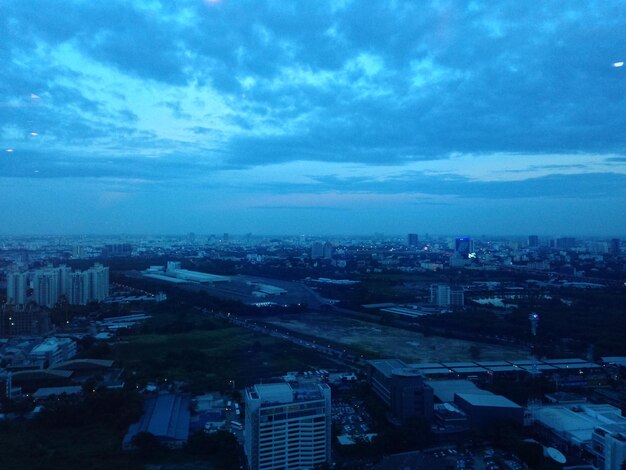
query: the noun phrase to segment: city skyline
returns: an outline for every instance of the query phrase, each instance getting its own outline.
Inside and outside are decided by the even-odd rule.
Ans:
[[[251,3],[223,0],[86,4],[79,2],[37,2],[9,0],[0,19],[0,55],[5,70],[0,85],[0,225],[2,234],[163,233],[367,234],[377,232],[404,234],[412,232],[512,235],[622,236],[626,231],[626,138],[624,49],[623,8],[618,2],[563,7],[562,3],[492,5],[478,2],[465,5],[435,2],[424,5],[349,2]]]

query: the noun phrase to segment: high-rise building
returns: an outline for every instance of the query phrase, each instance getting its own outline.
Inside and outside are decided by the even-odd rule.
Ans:
[[[315,259],[324,257],[324,246],[325,245],[320,242],[316,242],[311,245],[311,258]]]
[[[133,250],[131,244],[125,243],[120,243],[116,244],[109,244],[105,245],[103,249],[103,253],[102,253],[104,257],[122,257],[131,256]]]
[[[572,237],[564,237],[560,238],[557,238],[555,242],[555,247],[561,249],[570,249],[575,247],[576,245],[576,239]]]
[[[331,442],[331,390],[325,383],[290,383],[259,384],[246,389],[245,402],[246,409],[244,447],[250,470],[297,469],[311,469],[320,464],[330,462]]]
[[[455,255],[460,258],[465,259],[469,259],[470,253],[474,253],[474,240],[468,237],[460,237],[455,239]]]
[[[64,295],[70,304],[84,305],[92,301],[102,301],[109,295],[109,268],[97,263],[94,266],[84,271],[71,272],[71,268],[64,265],[55,268],[50,266],[34,271],[21,273],[12,272],[7,275],[7,303],[13,305],[24,305],[30,300],[38,305],[53,308]],[[32,296],[28,297],[26,293],[32,284]]]
[[[323,248],[323,255],[324,259],[332,259],[333,254],[334,252],[334,248],[331,242],[325,242]]]
[[[538,247],[539,245],[539,237],[536,235],[529,235],[528,238],[528,246],[531,247]]]
[[[413,248],[418,246],[419,238],[418,234],[414,233],[409,233],[407,236],[407,243],[408,247],[413,247]]]
[[[29,285],[27,272],[9,272],[7,275],[7,304],[22,305],[26,303],[27,291]]]
[[[78,271],[70,274],[70,292],[68,298],[70,304],[85,305],[91,302],[98,302],[103,300],[109,295],[109,268],[100,264],[96,264],[91,268],[82,272]]]
[[[50,268],[34,271],[32,278],[33,296],[33,301],[39,305],[51,308],[57,303],[60,296],[59,283],[59,274],[58,269]]]
[[[619,238],[613,238],[615,239],[611,239],[610,243],[609,252],[612,254],[616,255],[620,254],[620,248],[621,243]]]
[[[440,307],[464,307],[464,291],[462,287],[452,287],[446,284],[432,284],[430,287],[430,303],[431,303]]]

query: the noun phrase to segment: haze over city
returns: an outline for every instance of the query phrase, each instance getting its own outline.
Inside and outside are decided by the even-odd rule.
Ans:
[[[145,1],[95,3],[4,1],[0,18],[0,57],[3,67],[0,83],[0,233],[7,234],[246,232],[263,233],[404,233],[410,231],[461,234],[618,235],[626,233],[625,81],[624,10],[620,2],[561,3],[348,2]]]

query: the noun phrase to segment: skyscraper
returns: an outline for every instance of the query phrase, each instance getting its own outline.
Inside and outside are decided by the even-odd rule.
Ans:
[[[539,245],[539,237],[536,235],[529,235],[528,238],[528,246],[531,247],[538,247]]]
[[[7,274],[7,304],[22,305],[26,303],[27,290],[29,285],[28,282],[28,272],[11,272]]]
[[[474,240],[468,237],[460,237],[455,239],[455,255],[460,258],[465,259],[469,258],[470,253],[474,253]]]
[[[409,233],[407,236],[407,243],[408,247],[417,247],[419,240],[418,234],[414,233]]]
[[[244,447],[250,470],[297,469],[311,469],[330,460],[331,414],[331,391],[327,384],[309,383],[296,384],[280,383],[256,385],[247,389],[245,397],[246,414],[245,425]]]
[[[620,239],[618,238],[614,238],[616,239],[611,239],[610,243],[609,252],[612,254],[616,254],[614,255],[620,254]]]

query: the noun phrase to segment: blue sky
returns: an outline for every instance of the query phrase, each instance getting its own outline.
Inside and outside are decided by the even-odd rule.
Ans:
[[[393,233],[626,235],[626,66],[626,7],[619,1],[526,2],[382,1],[271,1],[251,0],[57,1],[5,0],[0,7],[0,189],[0,233],[220,233],[309,234]]]

